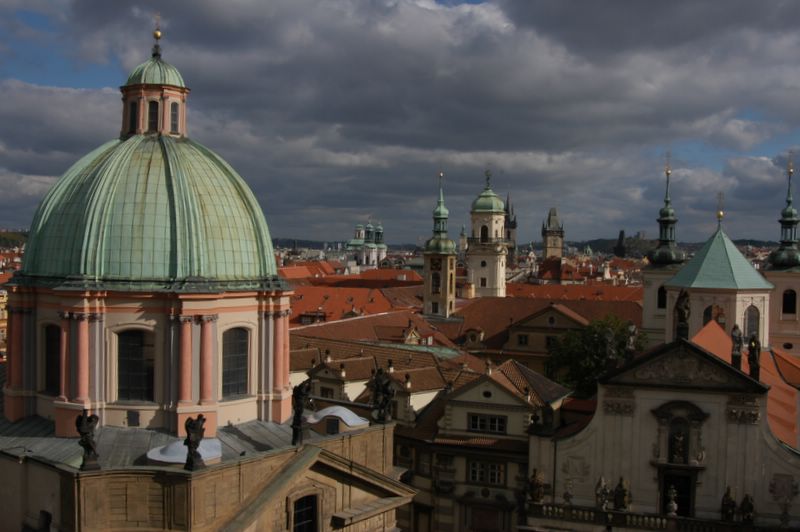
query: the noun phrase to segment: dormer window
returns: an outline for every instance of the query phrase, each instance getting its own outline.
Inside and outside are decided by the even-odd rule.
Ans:
[[[156,101],[150,101],[148,105],[148,132],[158,132],[158,123],[159,103]]]
[[[179,134],[179,104],[176,102],[172,102],[170,108],[170,125],[171,123],[170,132],[173,134]]]

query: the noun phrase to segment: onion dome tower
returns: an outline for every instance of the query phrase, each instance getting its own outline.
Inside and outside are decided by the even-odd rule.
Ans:
[[[664,284],[676,274],[686,260],[686,254],[676,246],[676,227],[678,220],[671,202],[670,194],[671,166],[668,158],[664,168],[664,174],[666,179],[664,205],[659,211],[659,239],[657,247],[648,253],[649,267],[642,270],[644,288],[642,325],[651,345],[655,345],[664,341],[667,319],[667,291]]]
[[[793,207],[792,190],[793,165],[790,159],[787,169],[787,186],[786,205],[781,212],[781,217],[779,221],[781,228],[781,236],[780,247],[769,255],[769,264],[771,269],[782,270],[793,268],[800,266],[800,250],[798,249],[797,226],[800,221],[797,209]]]
[[[424,252],[424,285],[423,310],[424,314],[448,317],[455,309],[455,293],[456,247],[454,241],[448,238],[447,225],[449,212],[444,202],[442,179],[444,174],[439,172],[439,198],[433,213],[434,228],[432,238],[426,242]]]
[[[269,231],[261,208],[244,180],[216,153],[187,137],[186,104],[189,92],[179,71],[162,58],[160,29],[156,28],[152,57],[134,69],[122,87],[122,134],[81,158],[52,187],[35,213],[22,268],[12,280],[10,372],[3,409],[10,421],[34,414],[55,419],[57,435],[73,436],[75,413],[88,408],[106,425],[161,427],[182,434],[185,418],[203,413],[207,419],[206,436],[213,436],[218,425],[254,419],[285,421],[290,411],[288,336],[289,291],[278,277]]]
[[[764,274],[775,287],[770,307],[770,345],[780,348],[796,356],[800,356],[800,330],[797,326],[798,310],[798,298],[797,293],[800,288],[800,249],[798,249],[797,228],[800,218],[796,209],[793,205],[792,189],[793,165],[791,155],[787,167],[787,190],[785,204],[780,217],[781,235],[779,247],[770,254]]]
[[[487,170],[485,174],[486,182],[484,189],[472,203],[471,214],[472,235],[468,240],[467,258],[468,280],[474,289],[475,296],[480,297],[494,296],[499,297],[506,297],[506,261],[508,251],[507,242],[504,237],[505,207],[503,202],[491,188],[491,172]]]

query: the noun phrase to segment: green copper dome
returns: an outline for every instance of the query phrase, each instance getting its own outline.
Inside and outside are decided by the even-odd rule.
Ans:
[[[471,211],[476,212],[504,213],[504,203],[492,190],[487,182],[486,187],[477,198],[473,201]]]
[[[269,231],[261,209],[246,183],[227,163],[209,149],[188,139],[150,134],[136,135],[106,143],[84,157],[65,173],[46,196],[35,215],[19,281],[54,285],[91,284],[129,290],[176,289],[176,285],[216,287],[222,289],[251,289],[275,282],[276,269]]]
[[[133,70],[126,81],[125,86],[145,84],[156,85],[167,85],[186,88],[184,81],[179,71],[175,67],[161,59],[160,50],[156,47],[151,58],[138,66]]]

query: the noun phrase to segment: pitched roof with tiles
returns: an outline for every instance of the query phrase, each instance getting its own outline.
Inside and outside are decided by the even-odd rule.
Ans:
[[[315,347],[308,347],[310,348],[294,349],[290,350],[290,371],[294,372],[296,371],[309,370],[318,364],[322,360],[319,349]]]
[[[331,372],[335,377],[339,377],[342,370],[346,372],[342,380],[351,381],[369,380],[378,367],[374,357],[367,356],[365,357],[359,357],[333,360],[329,362],[324,362],[312,369],[311,373],[316,374],[325,369]]]
[[[293,326],[300,325],[303,315],[314,314],[324,314],[325,323],[343,319],[358,315],[373,314],[386,312],[392,309],[392,304],[383,294],[380,290],[365,288],[347,288],[320,286],[294,286],[294,294],[291,299],[292,311],[290,322]]]
[[[284,279],[288,280],[303,279],[307,278],[311,276],[311,272],[308,268],[304,266],[294,265],[286,266],[278,268],[278,275]]]
[[[777,438],[794,448],[800,448],[798,441],[798,390],[784,380],[779,370],[782,362],[776,362],[776,358],[770,350],[762,352],[760,358],[760,382],[769,386],[767,405],[767,415],[770,429]],[[732,339],[713,319],[712,320],[692,338],[692,342],[713,354],[727,363],[731,364]],[[749,365],[746,354],[742,358],[742,372],[749,374]]]
[[[336,360],[361,357],[374,357],[377,367],[388,368],[390,360],[397,371],[423,367],[434,367],[440,365],[440,360],[434,353],[418,349],[404,349],[402,344],[390,346],[378,345],[368,342],[364,342],[306,336],[295,334],[296,328],[290,335],[290,345],[293,350],[314,348],[319,350],[323,360],[330,356],[335,366]]]
[[[771,290],[774,286],[762,276],[739,251],[730,239],[720,227],[690,261],[685,264],[672,279],[667,282],[664,286],[684,288],[741,289]]]
[[[531,395],[531,403],[540,406],[552,403],[567,396],[571,391],[567,388],[559,384],[528,368],[515,360],[508,360],[499,366],[496,372],[493,372],[492,378],[498,373],[502,373],[514,387],[514,392],[522,398],[526,398],[528,391]]]
[[[439,325],[453,340],[460,340],[470,330],[481,330],[484,334],[483,344],[489,348],[500,349],[508,340],[508,329],[513,325],[539,312],[552,306],[563,312],[569,312],[571,316],[581,316],[586,322],[606,317],[610,315],[614,315],[625,321],[632,321],[637,327],[641,325],[642,307],[638,302],[627,301],[560,300],[556,303],[545,299],[484,297],[473,300],[454,314],[463,318],[463,322]]]
[[[330,275],[323,277],[310,279],[314,285],[319,285],[349,287],[361,287],[378,288],[399,287],[423,284],[423,279],[417,272],[407,269],[371,269],[357,274],[343,275]]]
[[[428,391],[441,390],[447,384],[439,368],[434,367],[409,369],[404,371],[394,371],[389,375],[393,380],[400,384],[410,393],[415,393]],[[410,387],[406,387],[407,375],[409,378]]]
[[[643,302],[643,289],[642,285],[634,286],[617,286],[602,284],[585,285],[581,284],[571,285],[537,285],[525,283],[508,283],[505,288],[508,297],[526,297],[553,300],[591,300],[614,301],[628,301]]]
[[[385,327],[398,327],[407,328],[412,325],[422,338],[432,337],[434,344],[447,347],[456,347],[450,339],[418,314],[410,310],[399,310],[389,312],[352,318],[338,321],[296,327],[292,330],[303,336],[313,336],[322,338],[375,341],[391,341],[396,340],[396,329],[388,329]],[[388,335],[385,339],[382,335]]]

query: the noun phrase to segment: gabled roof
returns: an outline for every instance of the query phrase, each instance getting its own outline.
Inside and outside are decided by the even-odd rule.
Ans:
[[[774,286],[769,282],[750,264],[720,227],[690,261],[670,280],[664,285],[669,287],[727,289],[744,290],[748,289],[769,290]]]
[[[365,288],[351,288],[320,286],[295,286],[291,302],[292,310],[290,325],[294,327],[300,324],[304,315],[324,315],[324,322],[330,322],[350,318],[354,316],[375,314],[389,311],[393,308],[391,303],[380,290]]]
[[[538,298],[552,300],[560,300],[564,299],[572,300],[634,301],[641,302],[643,298],[643,289],[642,285],[624,286],[617,286],[602,284],[587,285],[583,284],[568,284],[564,285],[554,284],[537,285],[525,283],[510,283],[506,284],[507,297],[519,297]]]
[[[600,379],[600,383],[618,385],[632,385],[641,387],[687,389],[694,391],[748,393],[763,394],[770,388],[737,369],[700,345],[683,339],[679,339],[671,343],[662,345],[621,367],[606,374]]]

